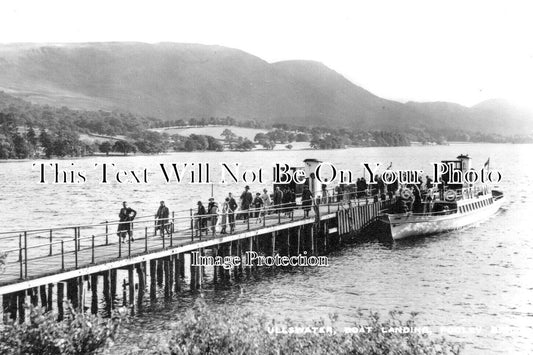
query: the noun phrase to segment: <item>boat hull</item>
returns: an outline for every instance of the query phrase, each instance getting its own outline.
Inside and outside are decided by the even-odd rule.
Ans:
[[[380,221],[388,225],[392,239],[397,240],[419,236],[430,235],[463,228],[480,222],[487,219],[498,211],[501,207],[503,203],[503,197],[489,205],[471,212],[461,213],[455,213],[444,215],[420,215],[408,214],[385,214],[380,217]]]

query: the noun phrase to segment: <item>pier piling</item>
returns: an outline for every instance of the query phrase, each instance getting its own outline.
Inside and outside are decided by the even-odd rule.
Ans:
[[[97,294],[98,286],[98,274],[92,274],[91,277],[91,313],[93,314],[97,314],[98,310],[98,292]]]
[[[168,242],[152,235],[154,220],[140,220],[136,227],[145,238],[139,244],[128,241],[127,245],[109,239],[110,231],[117,223],[108,221],[94,226],[73,226],[43,229],[47,239],[40,249],[34,247],[34,231],[16,231],[9,237],[18,236],[18,248],[13,251],[14,255],[0,281],[0,294],[4,321],[8,316],[21,322],[25,320],[24,304],[40,305],[50,312],[55,307],[53,303],[57,300],[58,319],[64,319],[63,301],[66,296],[75,309],[85,311],[85,295],[91,296],[90,312],[95,313],[99,312],[98,297],[99,280],[101,282],[105,313],[110,313],[117,298],[117,287],[125,279],[122,302],[131,308],[132,313],[141,311],[145,292],[149,292],[150,302],[156,302],[159,285],[166,300],[183,290],[183,283],[186,279],[186,267],[190,268],[190,287],[193,291],[202,287],[206,280],[205,266],[191,266],[191,252],[198,252],[198,256],[240,256],[243,262],[247,251],[273,256],[277,253],[286,256],[303,254],[314,255],[325,253],[368,230],[369,225],[374,222],[381,209],[390,207],[394,200],[357,199],[349,195],[345,200],[332,198],[312,209],[314,217],[307,215],[298,206],[288,214],[280,213],[280,208],[273,208],[272,213],[267,213],[260,223],[255,223],[249,218],[243,223],[237,224],[231,234],[201,238],[201,231],[191,210],[183,216],[172,215],[171,230],[167,234]],[[244,269],[248,275],[256,268],[251,265],[245,268],[242,263],[238,266],[227,268],[215,266],[213,270],[213,282],[241,278]],[[187,226],[190,221],[190,229],[180,230],[177,226]],[[117,270],[124,270],[127,276],[121,271],[117,280]],[[139,291],[135,300],[135,288]],[[53,293],[57,283],[57,293]]]

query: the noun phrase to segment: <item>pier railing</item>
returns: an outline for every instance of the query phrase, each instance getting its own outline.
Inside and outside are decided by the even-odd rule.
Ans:
[[[80,267],[116,259],[125,258],[219,236],[224,234],[239,233],[302,219],[315,219],[319,214],[334,213],[348,205],[362,205],[372,203],[379,197],[370,195],[365,191],[350,191],[335,193],[335,189],[330,189],[319,199],[315,198],[298,204],[294,201],[272,205],[226,212],[219,207],[218,213],[199,215],[192,210],[171,213],[168,218],[163,220],[149,216],[141,216],[132,221],[107,221],[96,224],[10,232],[0,232],[0,244],[19,244],[15,247],[0,251],[6,254],[3,267],[8,271],[13,279],[15,268],[18,278],[22,280],[35,277],[44,270],[38,270],[43,263],[38,261],[46,261],[55,272],[76,269]],[[131,238],[129,233],[118,227],[124,224],[130,224]]]

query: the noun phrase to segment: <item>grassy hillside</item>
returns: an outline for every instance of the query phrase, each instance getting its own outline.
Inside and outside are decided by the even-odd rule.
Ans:
[[[417,103],[405,104],[381,98],[354,84],[338,73],[322,64],[311,61],[289,61],[269,63],[257,57],[239,50],[217,46],[171,43],[148,44],[115,42],[43,45],[35,44],[0,45],[0,89],[33,102],[82,109],[114,111],[119,110],[166,120],[229,116],[239,120],[255,120],[268,123],[286,123],[319,126],[344,127],[363,130],[458,129],[506,134],[531,132],[533,125],[532,114],[522,110],[512,109],[493,102],[470,108],[448,103]]]

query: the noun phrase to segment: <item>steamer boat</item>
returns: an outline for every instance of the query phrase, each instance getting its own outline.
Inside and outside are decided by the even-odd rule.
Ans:
[[[379,216],[379,221],[385,224],[393,239],[397,240],[412,237],[435,234],[447,231],[454,230],[473,225],[487,219],[501,208],[504,200],[503,192],[492,189],[489,185],[454,184],[447,184],[450,175],[444,174],[439,189],[429,189],[425,194],[421,194],[421,201],[418,205],[418,209],[406,212],[398,212],[398,204],[390,210],[383,213]],[[466,155],[460,155],[457,160],[443,161],[464,172],[470,171],[471,158]],[[402,199],[401,195],[398,199]]]

